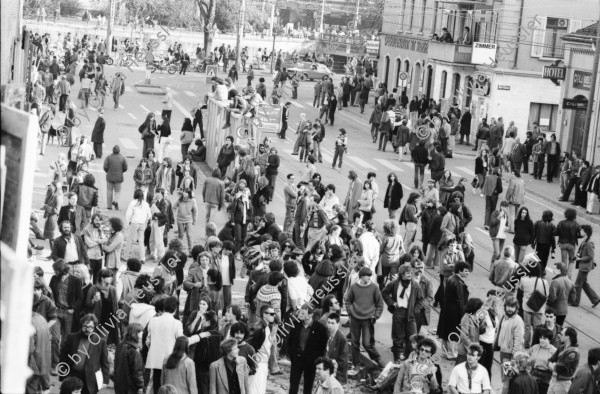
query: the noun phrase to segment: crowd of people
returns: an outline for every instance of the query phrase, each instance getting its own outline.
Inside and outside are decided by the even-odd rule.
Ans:
[[[523,200],[525,191],[511,131],[494,141],[477,135],[476,181],[471,187],[486,198],[485,224],[494,250],[490,265],[490,288],[485,299],[470,296],[467,278],[474,268],[477,249],[468,231],[474,215],[465,202],[468,180],[454,177],[444,164],[459,133],[464,136],[461,113],[454,108],[444,117],[437,103],[378,88],[372,117],[373,137],[383,152],[389,140],[402,160],[409,152],[415,168],[414,188],[402,206],[404,190],[395,173],[388,174],[384,192],[372,171],[363,182],[354,170],[347,171],[348,190],[345,196],[336,196],[336,180],[325,181],[314,165],[321,161],[319,133],[326,133],[319,119],[313,123],[303,119],[297,129],[299,157],[308,164],[301,180],[289,172],[284,179],[285,218],[281,229],[271,206],[281,163],[276,149],[264,141],[253,153],[234,145],[234,137],[228,136],[209,177],[202,177],[200,163],[205,160],[201,104],[182,125],[181,162],[169,156],[171,107],[168,90],[159,124],[150,112],[138,130],[144,143],[140,162],[132,172],[118,145],[103,161],[107,184],[107,211],[120,210],[120,191],[128,170],[136,186],[132,199],[126,204],[125,219],[101,213],[95,176],[89,172],[89,161],[101,159],[104,128],[101,110],[90,140],[80,137],[50,165],[50,182],[44,204],[44,230],[36,231],[50,241],[53,277],[47,286],[43,270],[35,268],[33,323],[30,364],[34,372],[28,384],[28,392],[48,391],[51,374],[60,376],[62,393],[96,393],[112,380],[117,393],[144,393],[151,386],[154,393],[266,393],[269,376],[283,373],[279,361],[284,357],[290,360],[289,393],[298,393],[302,379],[305,393],[342,393],[347,380],[373,367],[384,370],[372,388],[400,393],[416,389],[437,394],[442,388],[440,355],[455,364],[446,386],[451,393],[489,392],[494,352],[499,351],[504,393],[576,393],[596,385],[600,348],[590,349],[587,364],[582,363],[575,329],[564,324],[570,307],[578,307],[583,290],[595,308],[600,299],[586,278],[595,267],[592,227],[578,224],[576,209],[566,209],[562,220],[555,224],[551,210],[534,222]],[[392,364],[386,366],[373,338],[385,305],[392,317]],[[585,175],[576,157],[565,164],[563,200]],[[333,83],[327,79],[315,93],[315,106],[334,105]],[[341,109],[355,102],[353,80],[345,79],[339,87]],[[214,79],[215,97],[238,96],[233,80],[225,81]],[[369,74],[358,80],[361,113],[368,102],[373,80]],[[243,305],[234,302],[231,292],[235,279],[248,276]],[[346,131],[340,128],[333,167],[347,149]],[[487,150],[513,144],[507,155],[487,158]],[[388,214],[380,232],[372,214],[382,207]],[[596,199],[600,167],[589,178],[588,186]],[[501,172],[512,171],[504,201],[498,201],[503,190]],[[214,210],[224,211],[227,220],[220,229],[214,222]],[[547,264],[558,243],[561,258],[552,267]],[[437,328],[430,327],[432,309],[440,307]],[[194,236],[195,224],[203,223],[204,237]],[[141,273],[143,265],[156,263],[152,274]],[[200,201],[206,206],[206,217],[198,221]],[[552,140],[545,153],[561,154]],[[244,93],[252,98],[258,94],[252,86]],[[431,169],[431,179],[423,179],[426,165]],[[362,345],[372,363],[360,357]],[[504,245],[512,232],[514,245]],[[108,348],[114,350],[114,361],[108,357]],[[334,124],[330,111],[324,121]]]

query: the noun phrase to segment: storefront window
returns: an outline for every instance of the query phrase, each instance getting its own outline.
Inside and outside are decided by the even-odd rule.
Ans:
[[[538,122],[542,130],[548,132],[553,132],[557,131],[557,123],[558,105],[545,104],[539,103],[530,103],[530,111],[529,115],[528,128],[532,127],[533,122]]]

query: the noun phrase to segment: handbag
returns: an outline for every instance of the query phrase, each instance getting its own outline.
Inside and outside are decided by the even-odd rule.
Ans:
[[[475,188],[477,187],[479,182],[477,177],[474,177],[472,181],[471,180],[471,185],[474,189]]]
[[[547,291],[544,282],[542,282],[544,291],[544,295],[537,290],[537,283],[539,278],[536,278],[534,286],[534,291],[528,300],[526,304],[529,308],[531,308],[534,312],[538,312],[547,301]]]

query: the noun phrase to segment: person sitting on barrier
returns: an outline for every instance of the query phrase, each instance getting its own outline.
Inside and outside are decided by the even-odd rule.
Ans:
[[[230,106],[226,110],[226,122],[222,129],[226,129],[230,127],[231,112],[240,113],[244,112],[248,105],[247,101],[241,95],[238,91],[234,89],[229,91],[228,98],[231,102]]]

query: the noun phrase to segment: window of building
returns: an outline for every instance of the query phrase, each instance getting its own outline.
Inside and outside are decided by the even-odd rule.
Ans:
[[[427,1],[425,0],[421,0],[421,6],[420,25],[420,32],[423,32],[424,28],[425,19],[426,9],[426,5]]]
[[[558,105],[547,104],[539,103],[531,103],[528,124],[528,130],[532,127],[533,122],[537,122],[542,130],[548,132],[555,132],[557,129],[557,123]]]
[[[415,5],[415,1],[417,0],[411,0],[411,8],[409,21],[408,26],[409,31],[412,31],[413,23],[414,19]]]
[[[563,58],[564,47],[562,41],[562,37],[568,33],[569,19],[548,17],[546,21],[546,28],[543,49],[543,57],[554,58]]]

